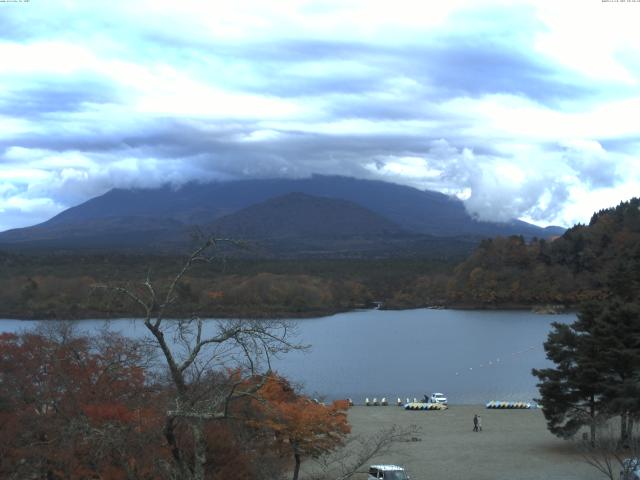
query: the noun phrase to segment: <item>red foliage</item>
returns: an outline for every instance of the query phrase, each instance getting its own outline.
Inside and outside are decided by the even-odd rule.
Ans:
[[[94,404],[84,405],[82,409],[83,413],[87,416],[92,423],[98,425],[110,422],[129,423],[134,423],[137,416],[136,411],[129,408],[123,404]]]
[[[0,478],[46,478],[50,480],[119,479],[154,480],[164,478],[160,462],[172,462],[164,432],[167,407],[172,394],[168,386],[147,384],[143,357],[139,344],[117,335],[90,338],[85,336],[59,335],[54,333],[0,334]],[[264,401],[247,400],[232,408],[237,421],[211,421],[205,427],[209,462],[206,466],[207,478],[245,480],[256,478],[275,478],[281,473],[284,457],[319,455],[340,445],[349,428],[345,414],[346,404],[321,405],[295,393],[285,379],[270,376],[258,393]],[[239,385],[239,389],[255,389],[258,379],[243,380],[240,371],[219,372],[218,382]],[[189,422],[177,419],[176,435],[184,454],[191,455]]]
[[[20,335],[0,334],[0,477],[6,478],[10,472],[24,478],[82,479],[89,478],[127,478],[127,469],[131,478],[152,478],[153,456],[164,455],[158,435],[161,418],[160,413],[150,408],[154,395],[145,384],[144,370],[135,343],[117,335],[96,339],[80,336],[58,337],[52,334],[25,333]],[[149,444],[148,435],[155,435],[154,447]],[[149,461],[145,464],[142,448]]]

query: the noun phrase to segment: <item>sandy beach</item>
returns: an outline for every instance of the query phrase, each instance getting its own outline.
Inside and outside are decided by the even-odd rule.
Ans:
[[[394,425],[419,425],[421,441],[396,444],[389,453],[375,460],[380,463],[391,463],[405,466],[414,480],[446,479],[451,480],[589,480],[603,478],[601,473],[585,463],[572,444],[557,438],[547,431],[544,417],[540,410],[490,410],[480,406],[451,406],[447,411],[407,411],[397,406],[375,407],[355,406],[350,409],[349,418],[355,434],[369,434],[380,428]],[[472,431],[474,414],[481,415],[483,431],[476,433]],[[366,479],[364,474],[355,478]]]

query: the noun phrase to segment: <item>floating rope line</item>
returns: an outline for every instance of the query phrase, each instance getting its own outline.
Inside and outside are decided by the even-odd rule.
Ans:
[[[499,356],[494,359],[492,359],[478,365],[478,368],[485,368],[497,366],[505,363]],[[537,345],[533,345],[526,348],[526,349],[510,353],[510,357],[517,357],[521,355],[536,349],[540,347]],[[475,369],[471,365],[468,369],[464,369],[455,372],[455,376],[459,376],[466,372],[471,372]],[[509,357],[509,355],[506,356]]]

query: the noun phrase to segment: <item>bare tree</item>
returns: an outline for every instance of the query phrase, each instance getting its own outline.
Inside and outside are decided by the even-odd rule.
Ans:
[[[166,465],[168,477],[175,480],[204,480],[206,466],[215,465],[215,459],[208,458],[205,426],[207,422],[232,418],[231,404],[234,400],[244,397],[255,396],[271,369],[271,358],[302,346],[290,342],[292,325],[284,321],[229,320],[206,322],[195,315],[188,319],[170,320],[164,318],[177,299],[177,287],[188,271],[197,263],[211,263],[215,258],[209,254],[221,240],[209,238],[187,258],[181,269],[163,289],[155,285],[149,274],[141,285],[105,286],[100,287],[132,300],[142,312],[144,325],[161,353],[160,357],[166,367],[174,393],[165,416],[164,435],[170,449],[172,462]],[[187,443],[180,439],[186,434],[190,437]]]
[[[611,425],[606,424],[599,427],[598,438],[594,445],[587,437],[578,442],[578,448],[585,462],[598,471],[606,478],[613,480],[623,479],[627,480],[636,479],[635,472],[640,469],[640,439],[630,431],[627,441],[624,445],[620,442],[619,436]]]
[[[318,480],[322,479],[345,480],[351,479],[355,474],[367,472],[366,467],[371,460],[388,452],[394,444],[401,442],[418,441],[420,432],[420,428],[415,425],[404,427],[394,425],[390,427],[381,429],[377,432],[369,436],[355,435],[349,437],[343,448],[336,452],[316,459],[315,469],[305,477],[309,480]]]

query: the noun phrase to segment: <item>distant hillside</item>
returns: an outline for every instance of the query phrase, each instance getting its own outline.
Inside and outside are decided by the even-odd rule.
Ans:
[[[202,184],[188,184],[179,189],[173,189],[169,187],[130,190],[114,189],[101,196],[69,209],[47,221],[43,225],[73,224],[91,219],[124,216],[171,218],[188,225],[209,223],[221,217],[272,198],[296,192],[317,196],[350,201],[379,214],[407,229],[419,233],[450,235],[467,234],[478,227],[465,224],[473,222],[460,201],[437,192],[422,191],[409,187],[378,181],[374,181],[335,176],[315,176],[305,179],[274,179],[248,180]],[[542,231],[537,227],[531,226],[537,231]]]
[[[292,193],[256,204],[224,217],[205,227],[205,230],[220,238],[244,239],[247,248],[243,253],[249,256],[289,258],[375,258],[425,256],[435,258],[465,258],[477,243],[477,239],[462,237],[441,237],[409,233],[380,215],[349,201],[315,196],[299,193]],[[237,251],[228,250],[224,252],[239,255]]]
[[[40,247],[46,249],[56,248],[79,249],[89,248],[98,249],[109,249],[115,246],[119,249],[136,248],[145,245],[153,247],[162,244],[168,235],[172,232],[183,232],[184,226],[181,222],[168,218],[162,218],[131,216],[105,216],[100,218],[89,218],[82,221],[66,223],[55,223],[51,224],[47,222],[31,227],[11,230],[0,233],[0,249],[3,245],[26,246],[37,249]]]
[[[583,301],[606,296],[613,289],[622,297],[637,298],[640,293],[640,199],[635,199],[595,214],[589,225],[577,225],[553,241],[512,236],[478,241],[477,237],[448,237],[387,231],[397,226],[360,206],[344,201],[293,193],[257,204],[212,223],[231,233],[243,233],[254,257],[230,256],[221,263],[200,263],[178,287],[178,308],[170,313],[176,317],[198,313],[209,317],[314,316],[369,306],[376,300],[383,300],[386,308],[414,308],[428,306],[444,306],[466,308],[509,308],[554,305],[573,307]],[[137,282],[151,271],[154,278],[166,283],[183,262],[182,256],[117,252],[47,252],[0,252],[0,318],[85,318],[124,317],[136,314],[132,304],[98,296],[91,286],[103,282]],[[175,225],[129,217],[128,221],[111,220],[111,230],[126,229],[129,222],[145,232],[154,225],[173,231]],[[345,211],[328,219],[322,218],[323,212],[339,209]],[[343,231],[351,233],[338,238],[315,235]],[[361,224],[344,227],[340,224],[348,219]],[[95,238],[108,243],[112,239],[95,234]],[[277,238],[264,238],[265,231]],[[318,218],[317,225],[308,220]]]
[[[618,206],[595,213],[588,225],[576,225],[554,241],[537,240],[528,243],[522,237],[497,238],[483,241],[472,255],[456,268],[454,276],[449,285],[449,302],[457,304],[484,305],[517,304],[539,304],[543,303],[573,305],[589,299],[595,299],[607,295],[610,290],[625,291],[625,296],[631,297],[640,295],[640,199],[635,198]]]
[[[206,229],[217,235],[236,238],[263,239],[274,239],[292,237],[325,237],[395,235],[404,233],[400,227],[380,215],[349,201],[329,198],[317,197],[301,193],[290,193],[246,208],[215,221]]]
[[[259,238],[322,236],[328,237],[373,236],[392,243],[389,247],[393,251],[402,246],[402,235],[412,235],[409,250],[414,250],[416,235],[443,237],[462,237],[466,239],[515,234],[531,237],[546,237],[558,234],[558,230],[545,229],[517,220],[506,223],[480,222],[469,216],[460,200],[442,194],[384,182],[332,176],[315,176],[305,179],[268,179],[186,185],[176,190],[169,187],[129,190],[115,189],[68,210],[39,225],[0,233],[0,248],[73,249],[143,249],[169,250],[184,249],[189,243],[189,232],[196,227],[225,228],[235,235]],[[294,206],[305,197],[256,206],[269,200],[295,193],[343,202],[316,208],[312,214],[313,205],[309,202]],[[343,242],[337,249],[356,247]],[[428,240],[417,244],[433,246],[433,241]],[[269,222],[262,220],[265,212],[272,218]],[[287,225],[288,216],[296,220]],[[387,247],[374,249],[381,253]]]

